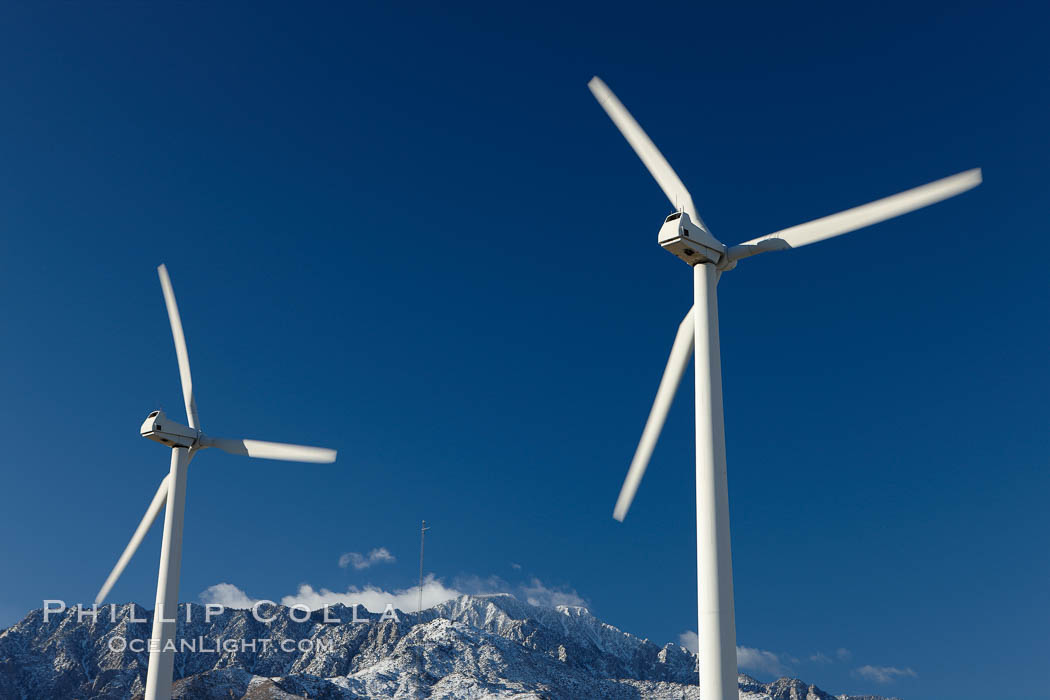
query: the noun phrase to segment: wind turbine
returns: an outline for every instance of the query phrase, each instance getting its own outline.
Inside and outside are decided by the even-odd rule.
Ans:
[[[158,271],[175,345],[188,423],[184,426],[158,410],[149,414],[140,429],[141,435],[171,448],[170,471],[161,482],[152,502],[126,548],[96,597],[96,604],[100,603],[110,591],[162,509],[165,513],[158,582],[149,654],[145,700],[170,700],[172,691],[176,623],[187,473],[189,463],[199,450],[214,447],[230,453],[259,458],[314,463],[333,463],[337,452],[330,449],[244,439],[213,438],[202,433],[194,397],[186,342],[171,282],[165,266],[161,265]]]
[[[734,268],[739,260],[763,252],[800,247],[862,228],[924,207],[974,188],[982,181],[980,168],[967,171],[880,200],[753,239],[732,247],[722,244],[710,232],[694,208],[690,194],[655,145],[604,82],[595,76],[588,84],[591,91],[677,210],[666,218],[657,236],[661,246],[693,267],[694,303],[679,327],[652,408],[614,509],[614,518],[623,522],[648,463],[691,353],[695,349],[696,493],[698,593],[698,655],[701,663],[700,694],[704,700],[736,700],[738,692],[731,553],[716,288],[721,272]]]

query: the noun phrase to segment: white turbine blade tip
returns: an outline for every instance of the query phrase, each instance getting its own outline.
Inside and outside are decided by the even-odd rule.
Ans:
[[[593,76],[588,83],[588,86],[594,95],[600,99],[604,94],[609,92],[607,85],[597,76]],[[602,95],[598,94],[602,92]]]
[[[669,398],[662,401],[659,396],[654,405],[640,441],[617,500],[613,517],[619,521],[623,521],[633,501],[647,468],[667,414],[674,391],[677,387],[676,383],[671,389]],[[664,395],[668,393],[665,388]]]
[[[648,460],[646,463],[637,465],[632,464],[631,469],[628,473],[623,488],[619,489],[619,496],[616,500],[616,507],[612,509],[612,516],[618,521],[622,523],[627,515],[627,511],[631,509],[631,504],[634,503],[634,494],[638,491],[638,486],[642,481],[642,476],[646,474],[646,469],[649,465]]]
[[[971,189],[983,183],[983,173],[981,168],[975,168],[964,172],[957,176],[969,183],[967,189]]]

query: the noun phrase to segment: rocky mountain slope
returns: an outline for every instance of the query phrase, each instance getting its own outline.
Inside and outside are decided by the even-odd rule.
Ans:
[[[358,610],[337,606],[328,613],[342,622],[325,624],[321,610],[298,622],[287,608],[261,609],[268,621],[260,622],[248,610],[228,610],[205,621],[204,606],[193,605],[186,623],[186,606],[180,606],[178,639],[183,648],[175,657],[175,697],[197,700],[316,698],[442,698],[469,700],[480,698],[547,699],[698,699],[695,656],[674,643],[661,647],[605,624],[580,607],[545,608],[528,605],[508,595],[460,597],[417,614],[397,612],[398,619]],[[75,608],[45,619],[42,609],[31,612],[25,619],[0,634],[0,698],[107,698],[129,698],[142,694],[149,654],[129,642],[149,639],[152,614],[135,604],[124,604],[78,622]],[[768,684],[740,675],[740,700],[878,700],[882,699],[831,695],[795,679],[782,679]]]

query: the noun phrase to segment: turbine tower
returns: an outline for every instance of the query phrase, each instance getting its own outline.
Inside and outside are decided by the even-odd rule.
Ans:
[[[659,245],[693,267],[693,305],[679,327],[657,394],[614,509],[614,518],[623,522],[645,471],[691,353],[695,351],[696,489],[698,593],[698,653],[700,664],[700,696],[705,700],[737,700],[738,690],[730,534],[716,289],[721,273],[734,268],[739,260],[763,252],[800,247],[862,228],[918,209],[974,188],[981,182],[981,170],[974,169],[873,202],[728,247],[712,235],[694,207],[690,194],[655,145],[603,81],[596,76],[588,83],[590,90],[660,186],[676,210],[665,219],[658,236]]]
[[[145,700],[170,700],[172,691],[177,607],[187,473],[190,461],[200,449],[215,447],[230,453],[268,459],[317,463],[333,463],[337,452],[330,449],[244,439],[213,438],[202,433],[194,397],[186,342],[172,286],[165,265],[160,265],[158,271],[175,344],[188,424],[181,425],[158,410],[150,413],[140,428],[141,435],[171,448],[170,471],[161,482],[153,500],[127,546],[94,600],[97,605],[109,593],[162,509],[165,514],[156,599],[149,653]]]

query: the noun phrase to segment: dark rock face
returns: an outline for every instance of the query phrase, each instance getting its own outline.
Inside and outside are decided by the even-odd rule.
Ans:
[[[320,610],[298,623],[286,607],[264,612],[273,619],[262,623],[246,610],[228,610],[206,622],[203,606],[192,606],[188,623],[185,606],[180,606],[173,696],[198,700],[318,698],[487,698],[550,699],[611,698],[698,699],[695,656],[676,644],[660,647],[601,622],[582,607],[543,608],[529,605],[509,596],[464,596],[416,614],[398,613],[396,619],[358,609],[355,624],[352,609],[336,605],[328,613],[340,623],[326,623]],[[152,614],[135,604],[101,608],[97,617],[78,621],[76,609],[53,615],[46,623],[41,609],[0,634],[0,698],[123,699],[143,695]],[[782,679],[768,685],[740,675],[741,700],[842,700],[795,679]]]

